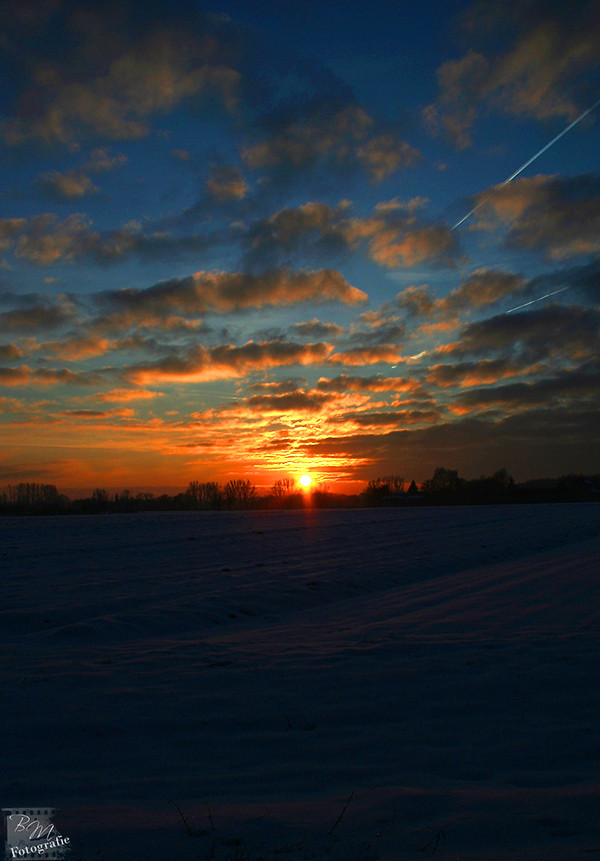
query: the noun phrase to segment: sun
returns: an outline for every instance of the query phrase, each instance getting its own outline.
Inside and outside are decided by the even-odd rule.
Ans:
[[[307,488],[311,485],[312,480],[310,476],[306,474],[304,474],[299,478],[300,483],[303,487]]]

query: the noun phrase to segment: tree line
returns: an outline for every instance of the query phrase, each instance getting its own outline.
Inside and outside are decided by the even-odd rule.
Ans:
[[[113,492],[98,487],[85,499],[72,499],[60,493],[55,485],[26,482],[8,486],[0,491],[0,514],[27,514],[98,513],[176,510],[213,510],[290,509],[306,507],[331,508],[406,505],[434,505],[577,501],[600,501],[600,475],[568,474],[555,479],[540,479],[517,484],[507,469],[502,468],[490,475],[468,480],[461,477],[456,470],[438,467],[430,478],[419,485],[413,480],[409,483],[401,475],[391,474],[369,480],[361,494],[349,495],[332,493],[326,484],[319,485],[308,494],[298,489],[292,478],[278,479],[266,494],[259,494],[250,479],[234,478],[225,483],[190,481],[185,491],[171,496],[125,490]]]

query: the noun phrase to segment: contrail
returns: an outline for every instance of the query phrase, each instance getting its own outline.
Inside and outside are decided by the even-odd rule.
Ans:
[[[600,105],[600,98],[596,103],[585,111],[543,147],[533,156],[520,167],[499,186],[502,187],[508,184],[555,143]],[[483,200],[452,227],[451,230],[455,230],[463,223],[487,201]]]
[[[528,306],[551,296],[562,292],[570,288],[567,286],[555,291],[550,292],[542,296],[520,305],[506,311],[505,314],[508,314],[512,312]]]

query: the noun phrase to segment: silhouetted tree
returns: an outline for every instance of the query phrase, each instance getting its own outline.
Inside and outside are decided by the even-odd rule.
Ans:
[[[515,483],[513,478],[506,468],[503,467],[495,472],[491,477],[505,490],[510,490],[515,487]]]
[[[250,480],[238,479],[232,479],[225,484],[224,495],[229,508],[248,508],[256,496],[256,490],[255,486]]]
[[[277,498],[282,498],[290,495],[293,491],[294,485],[295,484],[294,479],[286,477],[286,478],[277,480],[271,488],[271,495]]]
[[[447,496],[453,494],[455,494],[463,488],[465,484],[464,480],[460,478],[456,470],[451,470],[441,467],[437,467],[432,478],[425,482],[424,490],[430,494]]]
[[[223,492],[221,486],[216,482],[211,482],[201,483],[197,481],[193,481],[188,484],[188,487],[185,493],[185,497],[191,507],[207,509],[220,509],[223,498]]]
[[[369,502],[380,502],[388,497],[398,495],[403,491],[405,478],[397,475],[388,475],[386,476],[377,478],[369,481],[365,490],[364,495]]]
[[[45,512],[52,513],[64,510],[68,505],[70,501],[66,496],[59,494],[55,485],[43,484],[32,482],[24,482],[17,485],[8,485],[2,496],[3,503],[12,508],[33,512]]]
[[[280,508],[288,508],[299,507],[302,503],[302,497],[300,493],[294,492],[295,482],[293,478],[286,477],[286,478],[277,480],[272,487],[269,496],[270,504]]]

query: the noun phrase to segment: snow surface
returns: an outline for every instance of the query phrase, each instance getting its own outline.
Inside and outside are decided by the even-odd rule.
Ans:
[[[561,505],[258,512],[191,512],[73,517],[0,519],[2,686],[2,807],[40,805],[59,808],[55,822],[76,847],[72,859],[147,861],[314,859],[345,861],[389,861],[420,858],[559,861],[600,857],[600,700],[599,671],[600,585],[600,505]]]

